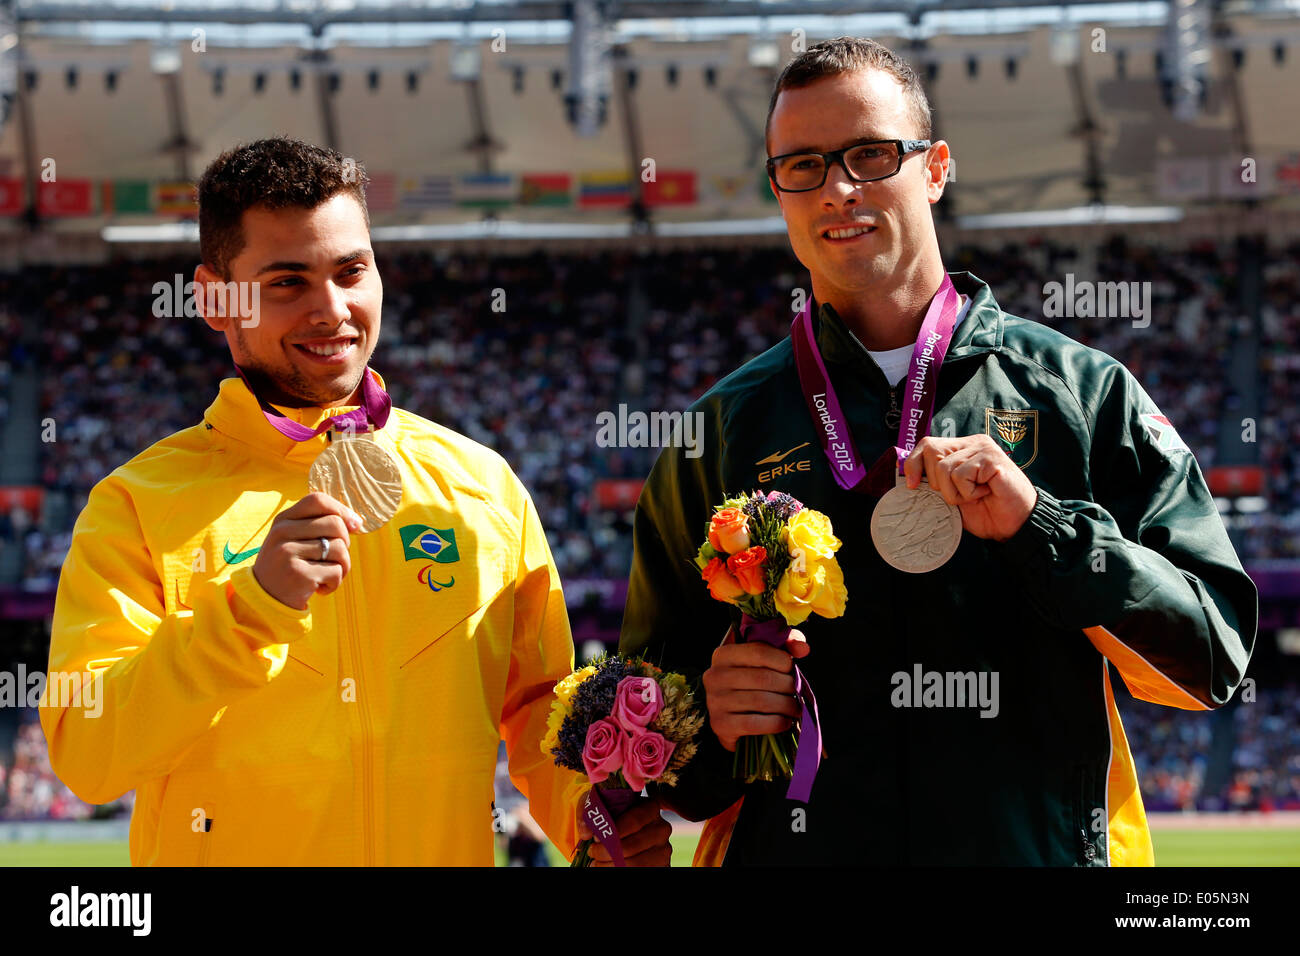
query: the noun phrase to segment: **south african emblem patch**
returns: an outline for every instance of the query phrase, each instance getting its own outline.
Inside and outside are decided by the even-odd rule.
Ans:
[[[986,412],[985,433],[991,436],[1018,467],[1024,469],[1036,459],[1038,451],[1038,409],[1012,410],[987,408]]]

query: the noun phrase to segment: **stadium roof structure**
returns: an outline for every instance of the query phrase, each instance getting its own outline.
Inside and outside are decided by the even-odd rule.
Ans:
[[[372,224],[392,237],[618,232],[634,219],[642,231],[781,231],[778,209],[765,185],[763,127],[774,77],[798,50],[830,35],[870,35],[900,52],[922,72],[934,111],[934,137],[948,141],[956,164],[939,215],[973,225],[1019,216],[1089,218],[1087,210],[1132,208],[1138,220],[1247,205],[1286,212],[1300,208],[1300,2],[1059,3],[1046,7],[1009,0],[870,0],[854,3],[808,0],[420,2],[231,2],[92,5],[72,0],[0,0],[0,172],[0,233],[20,234],[38,218],[59,234],[155,226],[193,218],[164,186],[192,181],[210,159],[236,143],[281,133],[328,145],[363,163],[371,177]],[[79,186],[70,208],[63,193],[43,178]]]

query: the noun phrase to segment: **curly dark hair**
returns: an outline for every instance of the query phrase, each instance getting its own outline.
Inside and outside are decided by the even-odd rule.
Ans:
[[[241,217],[246,209],[260,204],[274,210],[294,206],[311,209],[344,191],[355,197],[370,228],[364,188],[369,180],[362,163],[345,157],[335,150],[284,137],[275,137],[237,146],[221,154],[207,168],[198,182],[200,255],[203,263],[224,280],[230,281],[229,264],[245,246]]]
[[[771,97],[765,129],[765,138],[770,128],[770,121],[780,93],[787,89],[798,89],[810,85],[818,79],[861,70],[875,69],[890,73],[902,86],[915,126],[914,137],[928,140],[932,134],[931,108],[919,75],[908,62],[890,49],[871,39],[842,36],[815,44],[789,62],[778,77]]]

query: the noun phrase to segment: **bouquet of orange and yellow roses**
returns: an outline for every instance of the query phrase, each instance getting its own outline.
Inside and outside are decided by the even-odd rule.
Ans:
[[[742,612],[739,640],[759,640],[783,648],[792,628],[814,614],[832,619],[843,615],[847,598],[842,571],[835,556],[842,543],[834,536],[829,518],[783,492],[756,492],[727,498],[711,517],[706,540],[694,559],[713,598],[737,606]],[[783,733],[741,738],[736,749],[735,774],[747,783],[790,778],[789,798],[807,802],[822,750],[814,694],[796,663],[794,673],[802,710],[797,737],[794,728]]]

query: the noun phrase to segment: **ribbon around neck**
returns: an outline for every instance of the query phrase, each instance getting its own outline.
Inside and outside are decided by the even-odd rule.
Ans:
[[[845,490],[879,497],[896,485],[895,476],[903,474],[903,464],[917,442],[928,434],[937,392],[938,374],[952,338],[960,299],[946,271],[940,286],[927,308],[910,362],[896,446],[887,450],[868,468],[855,445],[813,333],[810,301],[793,321],[790,334],[800,386],[812,419],[819,427],[819,438],[836,483]]]
[[[306,441],[332,429],[347,431],[367,431],[372,423],[376,430],[381,430],[388,420],[392,407],[392,400],[386,390],[376,382],[368,365],[363,371],[360,406],[353,410],[330,417],[314,430],[289,418],[257,394],[242,368],[236,365],[236,369],[245,385],[257,400],[266,420],[280,433],[296,442]]]
[[[808,804],[821,757],[822,739],[816,700],[810,683],[795,662],[794,666],[795,692],[801,703],[800,736],[790,784],[787,790],[787,799]],[[783,649],[792,628],[781,619],[759,620],[742,613],[739,638],[743,641],[759,641]]]

